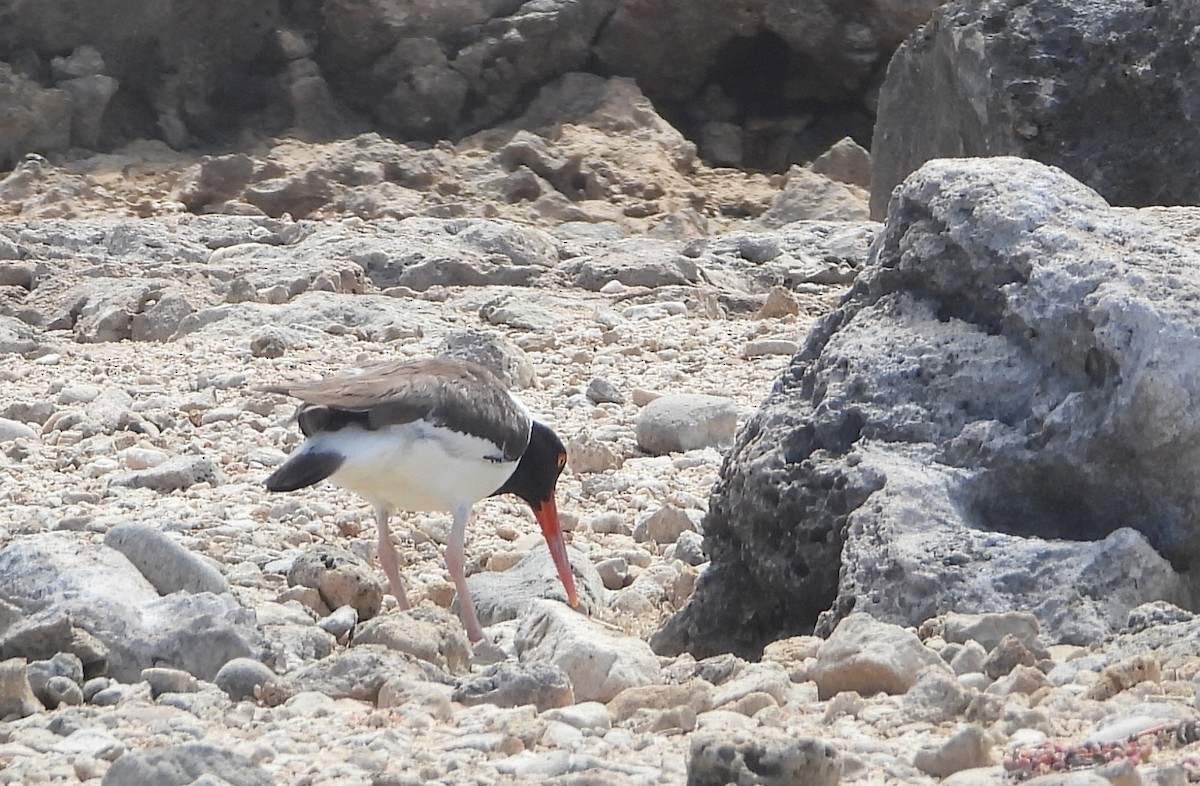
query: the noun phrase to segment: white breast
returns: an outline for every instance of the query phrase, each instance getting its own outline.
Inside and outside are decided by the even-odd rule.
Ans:
[[[517,462],[496,462],[497,447],[486,440],[417,421],[370,431],[354,426],[314,435],[300,450],[334,451],[346,457],[343,464],[328,480],[359,494],[374,504],[385,504],[397,510],[420,511],[452,511],[455,507],[468,506],[496,491],[515,470]]]

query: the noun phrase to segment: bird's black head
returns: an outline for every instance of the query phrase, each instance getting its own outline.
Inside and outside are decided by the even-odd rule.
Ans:
[[[529,443],[512,475],[492,496],[511,493],[526,501],[536,513],[546,502],[553,502],[557,481],[566,464],[567,456],[565,447],[556,434],[548,427],[533,420]]]
[[[505,484],[492,495],[511,493],[525,500],[529,505],[542,530],[571,607],[577,607],[579,602],[574,581],[573,571],[569,558],[557,511],[555,492],[557,481],[567,462],[565,446],[553,431],[537,421],[533,421],[529,443],[521,457],[516,468]]]

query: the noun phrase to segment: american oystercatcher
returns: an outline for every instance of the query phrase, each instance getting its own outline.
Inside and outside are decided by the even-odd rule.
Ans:
[[[572,608],[578,605],[573,575],[556,511],[555,486],[567,460],[564,445],[551,429],[536,420],[490,371],[474,363],[442,357],[381,363],[314,382],[263,387],[302,400],[296,419],[307,440],[264,483],[270,491],[293,491],[326,480],[360,495],[373,505],[378,532],[378,555],[400,608],[409,606],[397,569],[398,561],[387,524],[392,510],[451,512],[454,523],[444,559],[459,596],[461,617],[471,642],[483,637],[466,584],[464,550],[465,530],[474,504],[486,497],[513,493],[529,504],[542,530]]]

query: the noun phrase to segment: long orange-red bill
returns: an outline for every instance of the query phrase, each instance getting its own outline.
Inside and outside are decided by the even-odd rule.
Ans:
[[[578,606],[578,602],[572,569],[569,560],[557,512],[556,502],[553,497],[533,509],[535,517],[540,525],[561,581],[566,591],[568,602],[573,609]]]

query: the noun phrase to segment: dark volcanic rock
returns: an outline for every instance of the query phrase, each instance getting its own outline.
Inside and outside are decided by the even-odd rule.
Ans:
[[[1129,609],[1154,598],[1189,605],[1185,582],[1171,569],[1187,570],[1200,558],[1196,445],[1200,443],[1200,411],[1193,406],[1200,373],[1196,213],[1184,211],[1118,211],[1060,171],[1032,162],[1012,158],[930,162],[901,187],[867,267],[841,306],[817,325],[756,416],[743,427],[714,490],[704,529],[712,562],[690,603],[654,638],[657,650],[755,655],[773,638],[814,630],[825,634],[852,609],[908,626],[944,612],[1028,610],[1038,618],[1046,641],[1087,642],[1123,627]]]
[[[849,132],[867,144],[875,91],[894,49],[926,19],[942,0],[874,0],[850,3],[839,0],[622,0],[601,30],[594,47],[595,57],[606,72],[634,77],[648,96],[698,144],[703,158],[714,165],[747,165],[785,171],[790,163],[807,162]],[[813,106],[821,106],[814,122]]]
[[[764,166],[777,171],[810,160],[847,133],[868,144],[876,89],[889,57],[905,36],[927,19],[940,0],[741,0],[731,3],[708,0],[506,0],[495,2],[424,0],[331,0],[303,3],[214,1],[201,7],[179,0],[125,0],[114,5],[58,0],[16,0],[0,6],[0,103],[10,109],[0,126],[0,170],[28,152],[63,153],[72,147],[113,149],[136,139],[161,139],[172,147],[225,146],[246,133],[329,140],[373,128],[404,139],[433,142],[476,132],[520,115],[541,88],[571,73],[632,76],[715,164]],[[331,186],[324,178],[276,180],[262,171],[247,182],[240,167],[189,177],[180,196],[195,210],[233,183],[256,182],[251,203],[270,215],[304,215],[324,202]],[[537,198],[543,185],[522,169],[500,185],[511,199]]]
[[[531,3],[445,3],[438,0],[420,0],[401,8],[383,0],[332,0],[322,7],[324,24],[317,60],[348,105],[410,138],[435,139],[443,135],[482,128],[514,112],[535,88],[566,72],[585,66],[596,31],[615,5],[617,0]]]
[[[61,124],[68,142],[108,145],[140,136],[160,136],[173,146],[232,137],[230,118],[239,118],[267,100],[270,80],[248,78],[274,56],[281,59],[273,39],[282,21],[277,0],[247,4],[236,0],[218,0],[198,6],[185,0],[86,4],[68,0],[20,1],[0,6],[0,60],[19,58],[34,75],[52,83],[72,121]],[[103,127],[98,118],[109,106]],[[52,150],[65,151],[66,143]]]
[[[1193,108],[1200,99],[1200,67],[1193,56],[1200,5],[1184,2],[1147,3],[1142,0],[954,0],[937,12],[931,23],[897,50],[882,88],[872,150],[874,169],[871,216],[882,218],[892,189],[925,161],[939,157],[1017,155],[1059,166],[1116,205],[1200,204],[1200,187],[1191,169],[1200,139]]]

